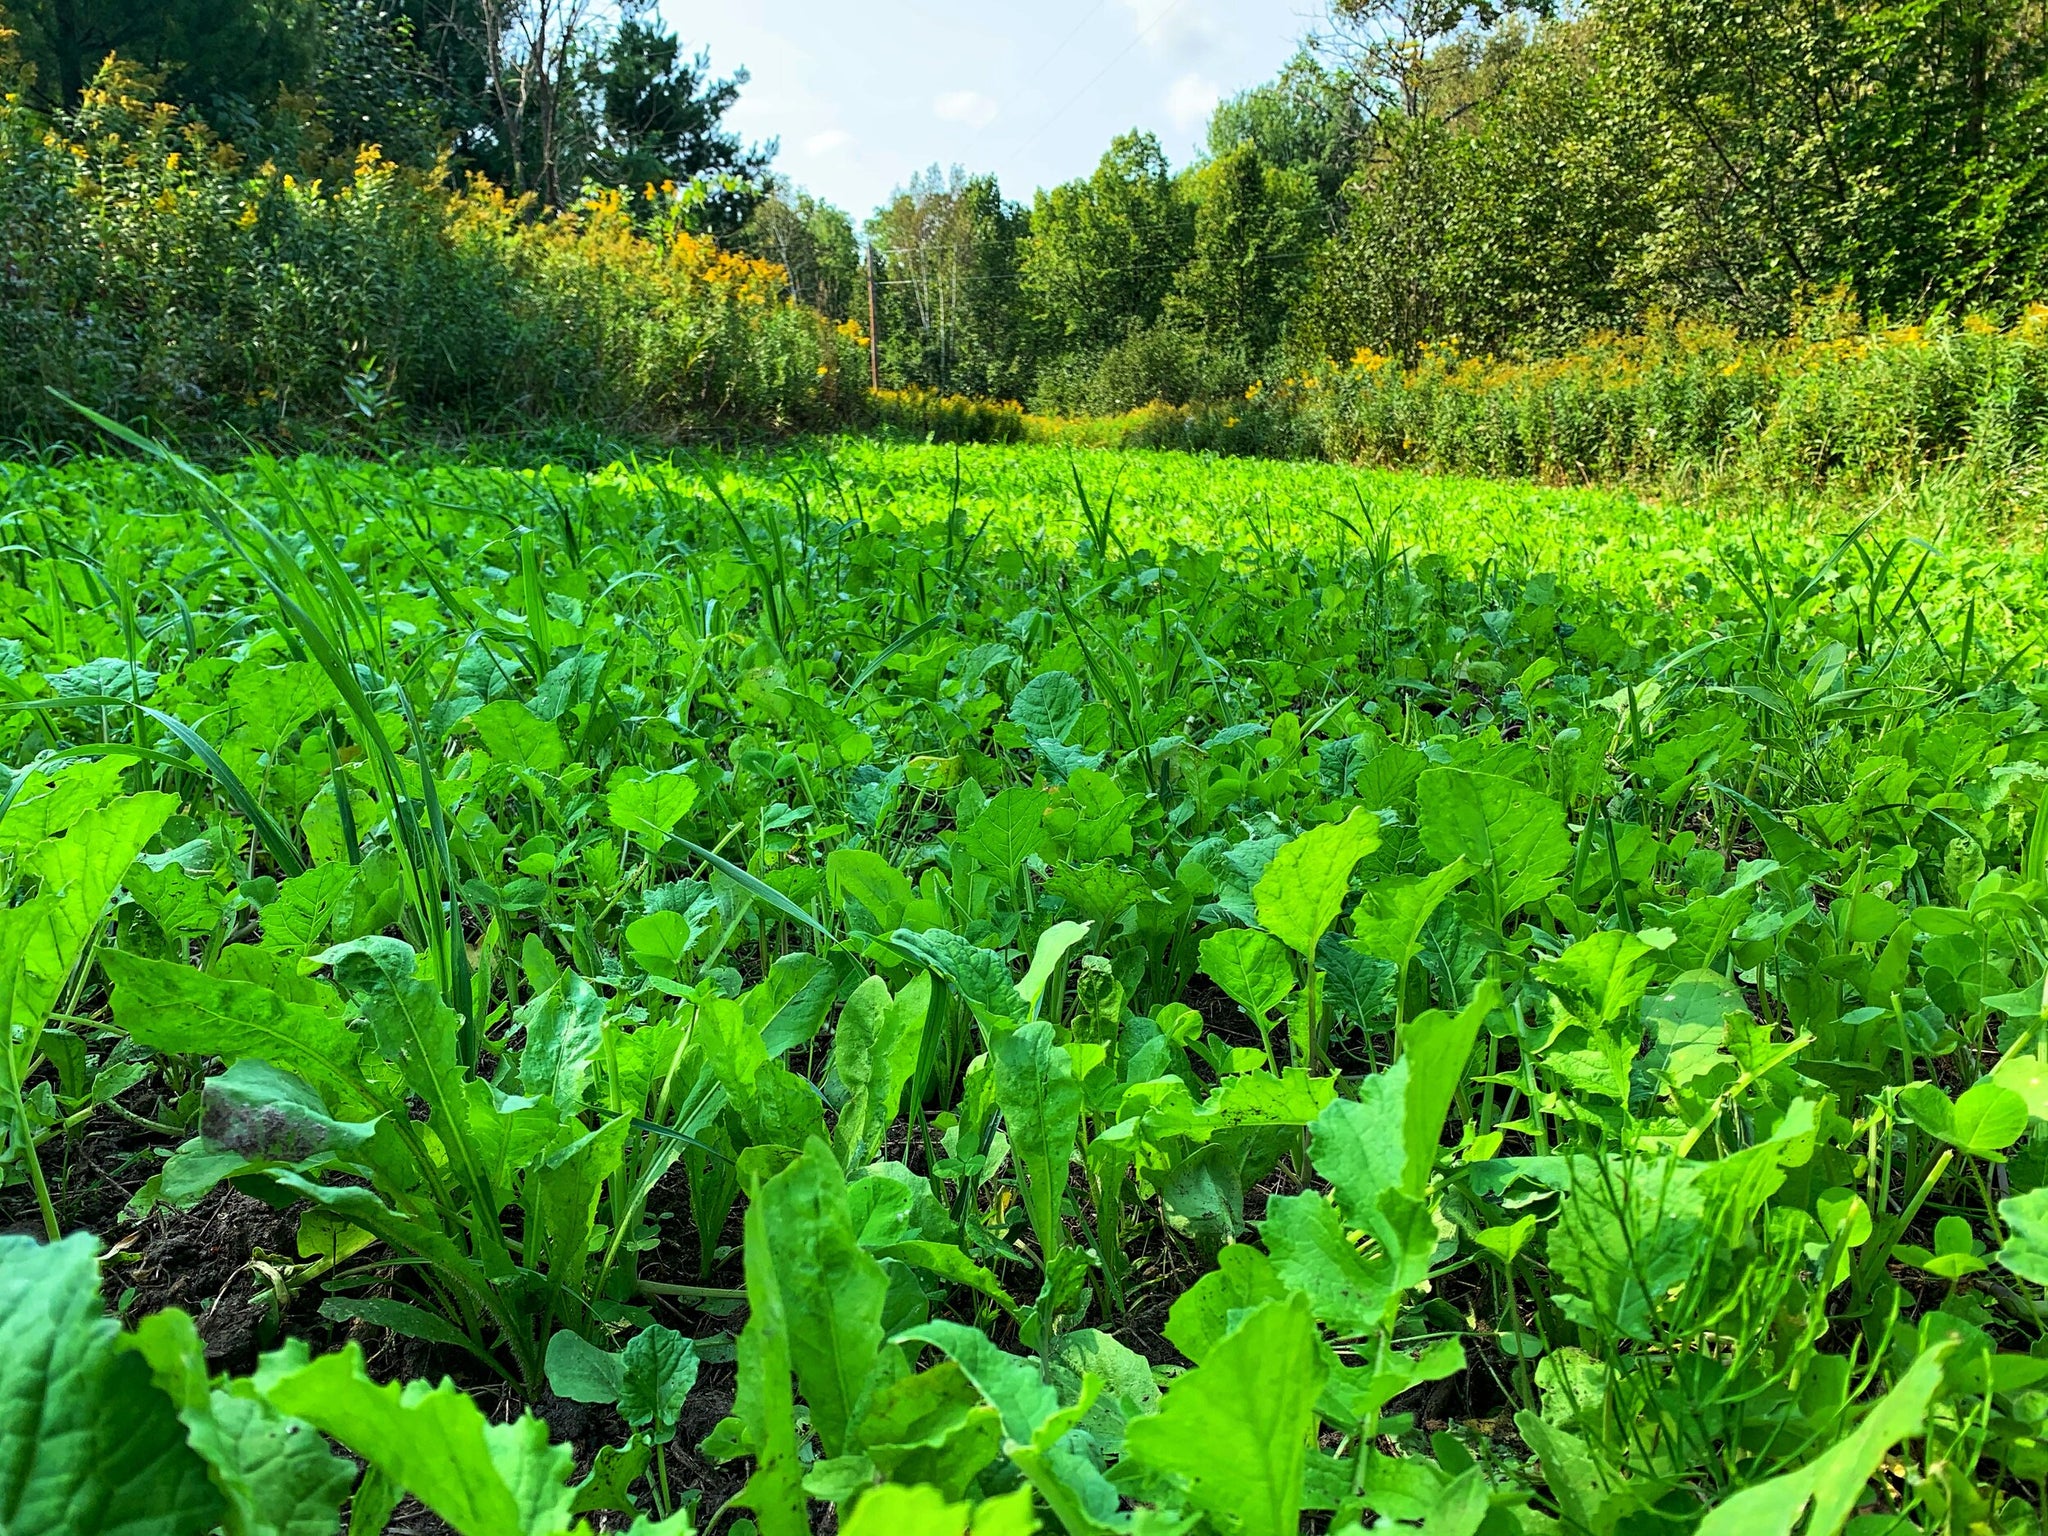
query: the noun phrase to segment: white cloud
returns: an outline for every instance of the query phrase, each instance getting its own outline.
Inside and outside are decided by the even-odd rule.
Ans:
[[[995,100],[977,91],[962,89],[941,94],[932,102],[932,112],[941,120],[960,124],[977,129],[987,126],[998,114],[999,108]]]
[[[1190,64],[1208,59],[1222,41],[1222,29],[1209,7],[1209,0],[1120,0],[1134,31],[1147,49]]]
[[[1184,133],[1191,133],[1201,128],[1222,96],[1222,90],[1214,81],[1195,71],[1177,78],[1168,91],[1165,103],[1167,112],[1178,129]]]
[[[845,148],[852,143],[852,136],[843,128],[832,127],[805,138],[803,146],[807,153],[817,155],[829,154]]]

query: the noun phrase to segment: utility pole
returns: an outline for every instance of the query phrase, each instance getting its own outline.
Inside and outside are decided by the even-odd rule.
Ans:
[[[871,242],[866,248],[866,271],[869,329],[869,343],[871,374],[871,388],[878,392],[880,388],[874,248]]]

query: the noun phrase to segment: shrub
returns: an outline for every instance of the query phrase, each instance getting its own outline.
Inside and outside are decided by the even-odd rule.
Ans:
[[[830,425],[850,412],[864,368],[859,335],[785,300],[781,268],[727,253],[676,225],[636,225],[615,193],[595,192],[554,216],[481,182],[451,189],[443,177],[404,171],[367,148],[341,184],[302,180],[268,164],[252,167],[202,126],[147,98],[138,76],[110,64],[69,118],[46,120],[8,97],[0,114],[0,431],[36,439],[70,431],[74,422],[45,385],[125,417],[147,416],[177,427],[277,434],[406,412],[478,425],[581,417],[648,432]]]
[[[1254,371],[1234,348],[1218,348],[1164,321],[1133,329],[1124,338],[1100,353],[1075,353],[1042,371],[1032,402],[1035,409],[1050,416],[1114,416],[1159,403],[1175,406],[1241,396]]]
[[[941,442],[1021,442],[1033,437],[1032,418],[1014,401],[992,401],[913,387],[898,391],[884,390],[870,394],[870,419],[875,426],[915,438]]]
[[[2048,306],[2036,305],[2009,328],[1977,318],[1871,330],[1832,326],[1784,339],[1752,341],[1724,328],[1692,324],[1652,327],[1644,336],[1603,336],[1560,358],[1505,362],[1429,348],[1411,368],[1363,351],[1348,364],[1320,366],[1251,392],[1253,400],[1274,394],[1309,420],[1324,451],[1335,458],[1557,480],[1612,480],[1702,473],[1773,485],[1870,489],[1940,471],[2022,495],[2039,476],[2048,446]]]

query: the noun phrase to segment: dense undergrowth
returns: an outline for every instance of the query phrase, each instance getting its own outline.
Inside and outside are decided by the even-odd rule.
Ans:
[[[260,460],[213,479],[143,454],[0,472],[0,852],[7,1220],[0,1279],[0,1520],[37,1532],[335,1531],[380,1532],[403,1495],[472,1536],[598,1528],[892,1532],[1594,1532],[2038,1531],[2048,1459],[2048,1035],[2048,763],[2040,556],[1963,530],[1647,511],[1625,498],[1248,461],[847,445],[838,450],[573,471]],[[183,1311],[149,1279],[240,1225],[265,1234]]]
[[[1159,403],[1118,416],[1073,420],[1030,414],[1017,405],[906,391],[876,395],[870,408],[883,425],[937,441],[1060,442],[1075,446],[1159,448],[1329,460],[1564,483],[1626,483],[1710,489],[1717,494],[1795,491],[1846,499],[1940,480],[1965,489],[1978,503],[2022,516],[2039,506],[2048,469],[2048,307],[2036,306],[2008,327],[1977,318],[1871,330],[1819,313],[1809,320],[1811,334],[1773,340],[1746,339],[1726,328],[1694,323],[1661,327],[1641,336],[1600,336],[1557,356],[1510,361],[1433,347],[1411,366],[1365,351],[1346,364],[1310,362],[1235,399],[1176,406]]]
[[[0,435],[30,443],[68,436],[77,419],[51,392],[59,389],[123,420],[146,418],[185,439],[308,444],[345,431],[371,438],[602,420],[616,430],[676,436],[753,433],[835,425],[856,418],[866,354],[856,334],[787,299],[782,268],[730,253],[688,230],[680,201],[648,220],[602,189],[553,214],[478,180],[459,188],[365,150],[327,182],[271,163],[253,164],[195,120],[150,99],[146,80],[110,62],[74,113],[54,119],[30,110],[18,95],[0,98]]]

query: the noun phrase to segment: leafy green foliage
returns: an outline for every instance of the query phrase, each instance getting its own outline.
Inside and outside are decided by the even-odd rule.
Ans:
[[[0,1366],[0,1511],[7,1528],[65,1533],[162,1531],[176,1533],[208,1531],[221,1516],[221,1500],[199,1455],[190,1448],[170,1402],[154,1390],[145,1360],[122,1347],[118,1327],[102,1315],[92,1239],[80,1235],[46,1247],[12,1234],[0,1239],[0,1319],[16,1343]]]
[[[1309,1520],[1467,1532],[1829,1523],[1882,1502],[1900,1529],[2021,1531],[2041,1458],[2034,1290],[2048,1275],[2039,1035],[2048,844],[2035,572],[2018,555],[1659,515],[1586,492],[1488,492],[1364,477],[1373,529],[1323,519],[1334,471],[1218,463],[1204,489],[1276,509],[1270,528],[1216,520],[1175,461],[1131,459],[1113,500],[1089,463],[962,453],[957,503],[949,454],[843,445],[829,461],[788,456],[578,473],[269,462],[218,478],[168,459],[7,468],[0,497],[26,508],[0,655],[0,917],[13,992],[4,1196],[62,1227],[111,1132],[148,1154],[118,1175],[145,1266],[15,1240],[8,1399],[122,1427],[149,1518],[311,1536],[418,1499],[452,1529],[561,1535],[600,1513],[704,1522],[702,1463],[733,1462],[734,1508],[771,1536],[890,1522],[945,1531],[1290,1532]],[[253,1210],[296,1210],[297,1242],[265,1240],[203,1327],[255,1342],[224,1376],[182,1312],[102,1322],[93,1289],[165,1262],[164,1232]],[[127,1489],[17,1414],[5,1458],[21,1508],[121,1509]],[[574,1452],[519,1409],[580,1402]],[[452,1380],[385,1380],[400,1340]],[[69,550],[99,559],[119,603],[88,595]],[[509,537],[493,512],[519,496],[551,510]],[[730,1384],[731,1412],[707,1437],[697,1412]]]

